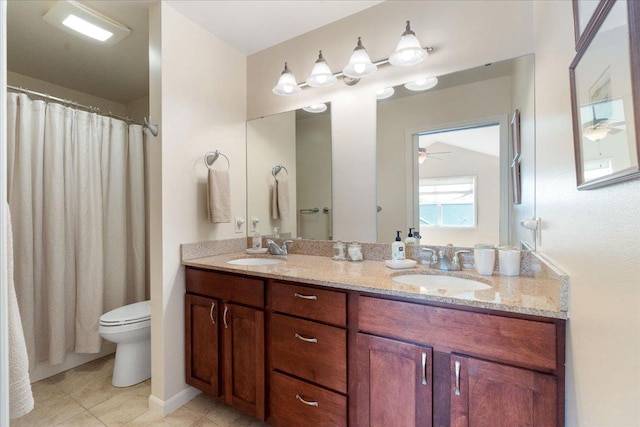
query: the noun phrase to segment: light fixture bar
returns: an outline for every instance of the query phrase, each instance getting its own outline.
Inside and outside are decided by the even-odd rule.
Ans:
[[[372,61],[373,64],[377,66],[381,66],[389,63],[389,58],[385,58],[377,61]],[[345,74],[341,71],[339,72],[333,73],[333,76],[337,78],[345,76],[343,75]],[[305,82],[300,82],[299,84],[298,82],[298,87],[302,88],[310,86]],[[432,47],[424,47],[424,48],[427,52],[431,53],[435,49]]]
[[[70,14],[62,23],[69,28],[92,38],[103,42],[107,40],[114,35],[113,33],[95,25],[94,25],[87,21],[72,14]]]

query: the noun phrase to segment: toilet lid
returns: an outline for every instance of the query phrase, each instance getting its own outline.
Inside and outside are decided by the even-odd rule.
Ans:
[[[151,314],[150,305],[150,301],[144,301],[132,304],[131,304],[115,309],[104,314],[100,318],[100,323],[104,325],[123,324],[149,319]]]

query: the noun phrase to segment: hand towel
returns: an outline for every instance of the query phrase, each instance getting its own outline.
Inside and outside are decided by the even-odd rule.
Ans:
[[[273,188],[272,197],[272,219],[284,219],[288,217],[289,213],[289,196],[288,181],[287,177],[280,177],[276,176]]]
[[[231,206],[229,171],[224,170],[209,169],[208,178],[208,189],[207,193],[208,199],[207,204],[208,218],[210,222],[217,223],[231,223]]]
[[[31,411],[35,405],[31,387],[28,369],[29,364],[26,346],[13,278],[13,240],[9,207],[5,201],[6,217],[6,231],[5,235],[6,243],[7,265],[8,299],[9,360],[9,413],[11,419],[19,418]]]

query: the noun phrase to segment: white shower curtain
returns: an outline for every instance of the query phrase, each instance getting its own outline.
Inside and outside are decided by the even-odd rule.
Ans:
[[[8,194],[14,230],[15,285],[23,321],[29,358],[32,364],[44,361],[54,364],[63,363],[67,352],[95,353],[100,351],[101,341],[98,331],[100,315],[108,310],[145,299],[145,255],[144,154],[142,127],[58,104],[30,100],[27,95],[9,93],[8,98]]]

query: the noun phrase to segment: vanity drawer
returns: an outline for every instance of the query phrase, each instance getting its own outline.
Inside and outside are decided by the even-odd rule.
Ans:
[[[269,288],[269,303],[271,310],[278,312],[342,326],[346,326],[346,294],[342,292],[332,291],[302,286],[273,282]]]
[[[335,327],[278,314],[273,314],[271,318],[270,335],[272,368],[286,372],[343,393],[347,393],[347,341],[346,330]]]
[[[474,356],[549,372],[557,370],[556,324],[442,308],[370,297],[360,296],[358,300],[358,324],[361,331],[432,346],[436,349],[460,352]]]
[[[293,426],[335,427],[347,425],[347,401],[346,397],[276,372],[272,372],[270,386],[270,416],[268,420],[269,424],[276,426],[288,427]]]
[[[219,299],[223,301],[231,301],[256,307],[264,307],[264,282],[261,280],[196,269],[188,267],[186,269],[186,291],[188,292]]]

